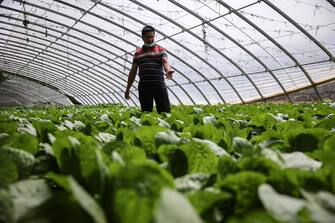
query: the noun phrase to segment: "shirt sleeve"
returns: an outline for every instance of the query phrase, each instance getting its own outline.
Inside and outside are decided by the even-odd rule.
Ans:
[[[166,49],[161,47],[160,49],[161,57],[161,58],[166,57],[167,59],[168,56],[166,50]]]
[[[164,57],[168,58],[168,56],[166,52],[163,52],[161,56],[163,58]]]
[[[138,64],[138,57],[141,53],[141,49],[140,48],[136,49],[136,53],[135,51],[133,58],[133,62],[134,64]]]

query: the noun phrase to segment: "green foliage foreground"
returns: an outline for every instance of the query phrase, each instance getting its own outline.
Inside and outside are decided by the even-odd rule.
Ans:
[[[304,104],[272,104],[193,106],[174,106],[171,114],[141,113],[138,109],[114,105],[60,108],[54,107],[27,109],[21,108],[0,110],[0,222],[85,222],[139,223],[234,222],[335,222],[335,106],[331,103]]]

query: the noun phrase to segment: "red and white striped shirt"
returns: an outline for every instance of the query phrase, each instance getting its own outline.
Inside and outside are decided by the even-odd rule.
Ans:
[[[151,82],[164,83],[163,59],[163,57],[167,57],[166,50],[162,47],[156,44],[157,45],[155,45],[151,47],[147,47],[143,46],[142,48],[138,48],[135,53],[133,63],[137,64],[139,67],[139,71],[140,83],[144,83],[148,82],[149,83]]]

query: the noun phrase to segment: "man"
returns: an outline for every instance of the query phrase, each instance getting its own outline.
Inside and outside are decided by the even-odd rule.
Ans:
[[[151,26],[145,26],[142,30],[142,38],[144,42],[143,48],[138,48],[135,53],[131,69],[129,73],[127,87],[125,93],[125,98],[130,100],[129,91],[135,79],[138,69],[140,79],[138,88],[139,94],[139,99],[141,106],[141,110],[152,112],[153,108],[153,99],[155,102],[158,113],[166,112],[170,112],[170,103],[164,77],[164,70],[165,72],[165,79],[171,79],[174,71],[173,71],[167,57],[166,50],[155,43],[155,29]]]

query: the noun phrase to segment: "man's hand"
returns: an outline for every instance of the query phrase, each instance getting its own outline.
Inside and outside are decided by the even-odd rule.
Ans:
[[[129,92],[130,94],[129,90],[126,90],[125,93],[125,97],[128,101],[130,98]]]
[[[174,72],[175,71],[172,70],[168,71],[165,75],[167,80],[168,79],[172,79],[172,75]]]

